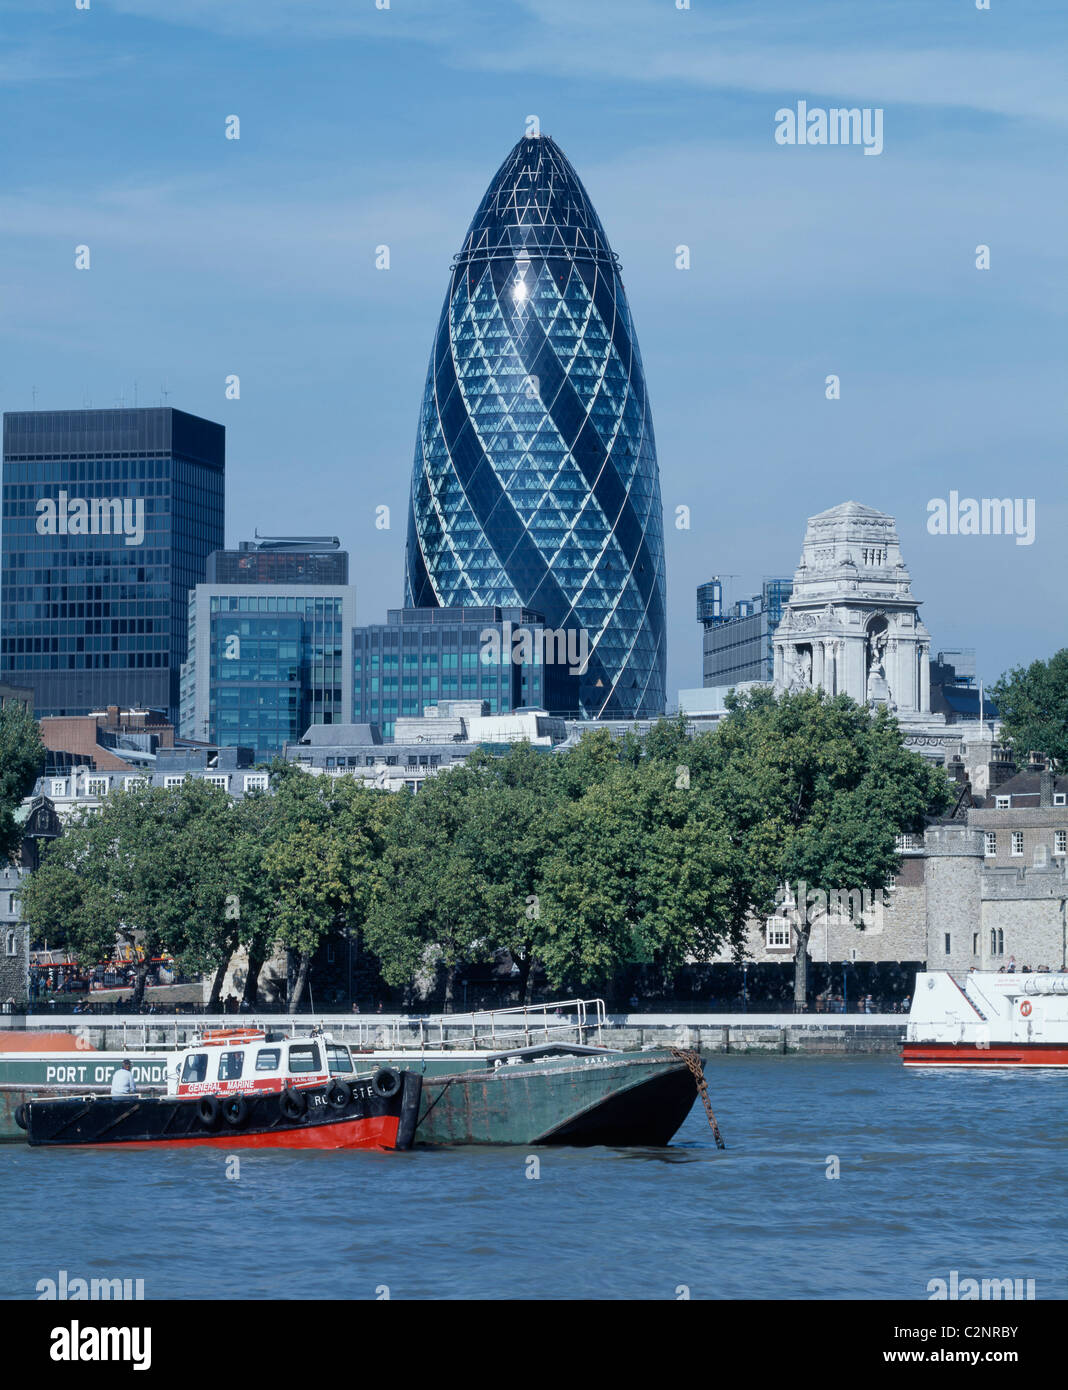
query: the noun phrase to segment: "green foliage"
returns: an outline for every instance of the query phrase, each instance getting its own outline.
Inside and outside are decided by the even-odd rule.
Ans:
[[[46,751],[41,741],[37,723],[21,704],[10,701],[0,709],[0,863],[13,856],[19,847],[21,830],[14,816],[23,799],[32,791],[35,781],[43,766]]]
[[[142,946],[146,959],[169,952],[188,970],[207,970],[227,960],[234,944],[233,924],[227,921],[228,856],[235,808],[225,792],[203,781],[191,780],[173,788],[140,787],[111,793],[98,810],[88,811],[46,850],[41,866],[21,889],[23,915],[36,935],[68,947],[86,964],[110,958],[117,940]],[[143,987],[144,967],[139,973],[138,995]]]
[[[498,758],[481,753],[427,781],[418,796],[373,791],[353,777],[315,777],[291,765],[271,765],[271,789],[235,803],[202,782],[115,794],[53,846],[23,898],[34,929],[95,960],[109,953],[116,936],[136,936],[152,955],[169,948],[188,969],[219,971],[239,944],[248,947],[252,978],[279,943],[289,952],[289,1005],[299,1002],[309,962],[323,941],[340,932],[359,933],[396,987],[444,966],[448,990],[459,967],[487,961],[497,949],[508,948],[525,989],[537,964],[555,990],[600,988],[628,963],[643,962],[671,972],[689,959],[710,959],[725,948],[743,954],[748,921],[771,912],[779,884],[804,879],[812,889],[881,889],[896,866],[895,839],[945,808],[950,794],[943,773],[906,750],[895,720],[813,692],[777,698],[763,690],[729,702],[729,715],[715,730],[690,739],[683,719],[659,721],[645,738],[594,731],[566,751],[551,754],[520,743]],[[805,940],[798,956],[802,992]]]
[[[1058,771],[1068,767],[1068,648],[1057,651],[1048,661],[1036,661],[1026,668],[1016,668],[1002,678],[991,691],[1002,720],[1002,732],[1011,744],[1018,762],[1024,762],[1031,751],[1040,751],[1053,760]]]

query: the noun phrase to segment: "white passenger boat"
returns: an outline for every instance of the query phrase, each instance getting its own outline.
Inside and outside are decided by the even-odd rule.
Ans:
[[[1068,1067],[1068,973],[1000,973],[972,971],[959,980],[946,971],[917,973],[902,1058],[906,1066],[1031,1067]]]

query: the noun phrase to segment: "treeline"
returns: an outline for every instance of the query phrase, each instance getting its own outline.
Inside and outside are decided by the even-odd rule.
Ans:
[[[581,993],[600,988],[625,965],[647,963],[667,971],[744,944],[747,919],[771,912],[779,883],[803,879],[811,888],[880,890],[896,867],[895,839],[946,809],[950,793],[942,771],[905,749],[897,722],[883,710],[874,717],[847,699],[759,692],[730,702],[730,714],[716,729],[690,740],[682,720],[661,721],[644,737],[591,732],[567,753],[547,753],[520,743],[498,758],[481,753],[427,781],[418,795],[374,790],[351,776],[325,777],[276,763],[271,770],[271,790],[237,802],[204,781],[114,793],[53,844],[23,893],[23,912],[35,931],[90,962],[109,956],[116,937],[139,940],[147,957],[170,951],[186,972],[212,974],[214,1007],[230,957],[240,944],[250,952],[246,997],[252,1003],[259,970],[281,944],[290,963],[286,1003],[299,1005],[312,957],[323,942],[342,932],[358,932],[396,988],[443,968],[450,986],[458,970],[509,949],[525,990],[537,965],[556,991]],[[796,993],[804,1000],[807,932],[801,927]]]

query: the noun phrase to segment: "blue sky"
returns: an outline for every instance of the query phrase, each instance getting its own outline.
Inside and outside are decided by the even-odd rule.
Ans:
[[[0,3],[0,109],[5,135],[0,200],[0,405],[4,410],[159,403],[160,399],[227,425],[229,543],[262,532],[338,533],[351,553],[360,622],[401,604],[406,509],[421,392],[451,258],[492,175],[533,114],[578,169],[620,259],[645,365],[658,443],[668,551],[669,690],[701,684],[694,587],[719,572],[732,599],[797,566],[806,516],[851,498],[893,513],[935,649],[974,646],[985,678],[1063,647],[1068,534],[1065,477],[1067,13],[1062,0],[976,9],[973,0],[785,3],[745,0],[531,0],[349,0],[91,0]],[[798,103],[883,108],[884,151],[776,145],[775,111]],[[962,496],[1035,498],[1036,540],[927,534],[927,502],[954,490]],[[74,270],[75,245],[90,245],[91,271]],[[227,374],[240,375],[241,400],[223,398]],[[975,270],[976,245],[990,245],[991,270]],[[375,246],[390,246],[391,270],[375,270]],[[676,245],[690,246],[691,270],[675,269]],[[241,141],[223,138],[230,114],[241,117]],[[391,507],[391,530],[375,529],[376,506]],[[824,399],[830,373],[841,377],[841,400]],[[678,505],[692,509],[688,532],[673,526]]]

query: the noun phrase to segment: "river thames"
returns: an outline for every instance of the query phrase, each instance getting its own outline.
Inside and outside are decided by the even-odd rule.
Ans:
[[[720,1056],[706,1065],[710,1094],[728,1149],[718,1152],[699,1103],[670,1148],[658,1150],[479,1149],[415,1150],[408,1153],[241,1153],[239,1176],[230,1179],[222,1152],[31,1150],[18,1143],[0,1146],[4,1236],[0,1249],[0,1297],[36,1299],[39,1279],[143,1279],[147,1299],[233,1298],[464,1299],[708,1299],[928,1299],[931,1280],[1033,1279],[1037,1300],[1068,1298],[1068,1184],[1065,1179],[1067,1072],[907,1072],[896,1057]]]

